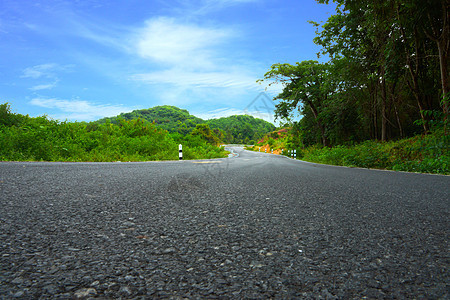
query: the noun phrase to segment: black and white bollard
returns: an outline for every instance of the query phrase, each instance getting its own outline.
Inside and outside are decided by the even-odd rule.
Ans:
[[[294,159],[296,159],[296,150],[294,150]]]
[[[182,146],[183,145],[179,144],[179,160],[182,160],[183,158],[182,150]]]

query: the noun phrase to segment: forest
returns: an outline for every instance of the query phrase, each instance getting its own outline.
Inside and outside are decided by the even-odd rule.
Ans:
[[[90,122],[71,122],[54,120],[46,116],[34,117],[13,113],[9,103],[0,104],[0,161],[123,161],[175,160],[179,159],[178,145],[183,144],[183,159],[201,159],[226,157],[228,152],[220,145],[226,140],[239,142],[257,137],[261,137],[275,128],[271,123],[248,116],[240,116],[218,119],[219,123],[210,125],[205,121],[190,115],[187,111],[174,107],[164,106],[146,110],[136,111],[113,118]],[[237,129],[233,126],[240,126],[242,130]]]
[[[425,1],[409,0],[352,1],[348,0],[336,0],[337,7],[336,12],[323,24],[309,21],[316,29],[315,44],[319,45],[321,49],[317,56],[330,59],[323,63],[313,60],[302,61],[295,64],[275,63],[260,81],[269,85],[282,82],[284,89],[276,98],[276,117],[292,125],[301,136],[298,146],[309,146],[319,144],[325,146],[346,145],[369,140],[389,141],[442,130],[447,134],[449,106],[449,55],[450,47],[449,2],[445,0],[429,0]],[[329,0],[316,0],[322,4],[328,4]]]

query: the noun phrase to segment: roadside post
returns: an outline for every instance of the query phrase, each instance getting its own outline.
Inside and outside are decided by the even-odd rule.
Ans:
[[[294,150],[294,159],[296,159],[296,150]]]
[[[182,146],[183,145],[179,144],[179,160],[182,160],[183,158],[182,150]]]

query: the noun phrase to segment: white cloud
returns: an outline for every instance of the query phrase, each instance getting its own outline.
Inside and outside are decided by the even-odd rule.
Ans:
[[[58,81],[59,80],[57,80],[52,83],[48,84],[43,84],[34,86],[28,89],[34,91],[35,91],[51,89],[55,87],[57,85]]]
[[[157,63],[161,68],[151,71],[130,76],[131,80],[141,81],[151,85],[166,84],[187,89],[210,88],[222,88],[248,90],[258,90],[262,88],[256,83],[257,77],[252,74],[253,70],[248,64],[239,64],[235,58],[237,51],[226,51],[227,47],[232,44],[232,40],[240,35],[238,31],[223,27],[201,26],[190,23],[183,23],[173,18],[159,17],[147,21],[144,28],[137,31],[134,41],[135,53],[141,57],[153,63]]]
[[[206,113],[199,113],[198,116],[204,119],[211,119],[230,116],[233,115],[248,115],[268,121],[274,123],[274,114],[275,106],[270,95],[264,92],[260,92],[259,94],[242,109],[230,108],[222,108],[210,111]]]
[[[199,1],[181,1],[184,5],[184,9],[183,13],[193,15],[204,15],[219,11],[231,6],[248,3],[257,2],[262,0],[203,0]]]
[[[70,26],[64,31],[70,34],[87,39],[95,42],[109,48],[113,48],[118,50],[127,52],[129,50],[126,43],[124,43],[123,37],[129,33],[128,28],[112,23],[105,23],[105,21],[100,22],[93,22],[92,20],[75,16],[70,17]]]
[[[210,6],[215,6],[221,9],[225,7],[234,5],[248,3],[261,1],[259,0],[204,0],[205,5]]]
[[[37,79],[42,77],[49,78],[54,78],[54,72],[57,67],[57,65],[52,63],[47,63],[49,64],[44,64],[38,65],[24,69],[22,77],[24,78],[28,78]]]
[[[133,110],[132,108],[125,107],[121,105],[102,104],[102,105],[93,103],[83,100],[64,100],[52,98],[35,98],[30,101],[30,104],[45,108],[58,110],[57,114],[49,114],[57,119],[65,119],[81,121],[90,121],[106,117],[116,116],[121,113]]]
[[[48,63],[46,64],[41,64],[26,68],[23,71],[22,78],[28,78],[33,80],[44,79],[51,80],[54,82],[48,83],[38,84],[33,86],[28,89],[32,91],[48,90],[53,88],[57,86],[58,82],[60,81],[58,77],[58,73],[63,72],[68,72],[74,65],[61,65],[53,63]]]
[[[205,0],[206,3],[213,4],[230,5],[245,3],[256,2],[261,1],[259,0]]]
[[[192,113],[196,116],[205,120],[211,119],[215,119],[223,117],[226,117],[234,115],[248,115],[268,121],[274,123],[274,114],[269,112],[265,112],[252,110],[244,110],[232,108],[223,108],[214,110],[204,113]]]
[[[136,39],[136,52],[140,56],[151,61],[185,68],[208,69],[216,67],[218,47],[233,36],[233,31],[221,28],[203,27],[193,24],[187,24],[181,23],[172,18],[163,17],[159,17],[147,21],[143,29],[139,30]]]
[[[256,83],[256,79],[251,76],[236,72],[229,72],[225,71],[221,72],[194,72],[175,69],[167,69],[169,70],[157,71],[151,73],[137,74],[131,77],[132,79],[145,82],[149,84],[169,84],[186,88],[190,87],[195,88],[207,87],[224,88],[260,89],[260,86]]]
[[[205,120],[211,119],[215,119],[223,117],[227,117],[233,115],[242,115],[246,113],[242,110],[233,108],[220,108],[222,109],[217,109],[206,112],[197,113],[193,113],[194,115],[201,118]]]

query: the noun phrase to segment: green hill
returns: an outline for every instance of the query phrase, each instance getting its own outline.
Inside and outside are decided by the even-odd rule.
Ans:
[[[138,118],[149,121],[153,123],[160,128],[168,131],[172,133],[177,132],[184,134],[188,134],[195,128],[197,124],[202,124],[206,121],[192,115],[186,110],[173,106],[165,105],[163,106],[158,106],[147,109],[135,110],[131,112],[121,114],[116,117],[106,118],[99,120],[99,123],[103,123],[108,120],[112,123],[117,123],[119,118],[127,120],[138,119]]]
[[[153,123],[158,127],[173,133],[178,133],[184,135],[191,133],[198,124],[207,124],[224,143],[239,143],[252,144],[263,137],[267,133],[272,131],[276,128],[272,123],[246,115],[237,115],[216,119],[204,120],[192,115],[186,110],[172,106],[164,105],[146,109],[137,110],[127,113],[123,113],[118,116],[109,118],[105,118],[98,121],[100,123],[104,123],[108,121],[112,123],[118,123],[119,119],[131,120],[134,119],[141,119],[149,121]]]

